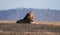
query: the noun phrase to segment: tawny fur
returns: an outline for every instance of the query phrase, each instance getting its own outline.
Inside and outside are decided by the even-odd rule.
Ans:
[[[24,18],[20,20],[19,20],[15,23],[29,23],[33,22],[33,13],[32,12],[28,12]]]

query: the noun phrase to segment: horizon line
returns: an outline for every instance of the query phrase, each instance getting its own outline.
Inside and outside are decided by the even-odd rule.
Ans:
[[[60,9],[55,9],[47,8],[26,8],[28,9],[44,9],[55,10],[60,10]],[[25,8],[27,7],[16,7],[18,8],[14,8],[4,9],[0,9],[0,10],[4,11],[2,10],[6,10],[17,9],[21,8]]]

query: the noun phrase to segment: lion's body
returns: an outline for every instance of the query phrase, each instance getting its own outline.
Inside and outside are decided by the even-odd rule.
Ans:
[[[33,22],[33,13],[32,12],[28,12],[24,18],[20,20],[17,21],[17,23],[29,23]]]

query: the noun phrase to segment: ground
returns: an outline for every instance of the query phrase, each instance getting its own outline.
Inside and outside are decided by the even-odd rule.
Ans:
[[[22,24],[10,23],[0,23],[0,35],[60,35],[60,26],[59,22],[50,22],[52,23],[48,22],[44,22],[42,23],[41,21],[39,25],[39,23],[35,24],[24,24],[20,23]],[[54,23],[55,23],[55,24],[54,25]]]

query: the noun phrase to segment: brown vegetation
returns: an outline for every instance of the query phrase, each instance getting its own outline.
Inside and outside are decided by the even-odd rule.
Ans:
[[[0,27],[0,35],[60,35],[60,25],[56,26],[57,25],[53,25],[43,24],[18,24],[14,23],[16,24],[11,23],[13,24],[7,23],[9,24],[2,24],[1,22]]]

